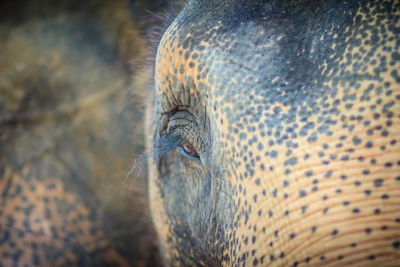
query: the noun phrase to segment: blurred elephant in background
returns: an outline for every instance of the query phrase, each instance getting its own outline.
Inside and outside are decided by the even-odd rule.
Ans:
[[[124,180],[130,168],[131,163],[144,149],[142,125],[150,68],[147,72],[148,42],[146,35],[150,25],[142,19],[147,17],[145,9],[156,12],[164,5],[155,1],[42,1],[9,1],[0,3],[0,266],[159,266],[160,262],[153,232],[147,210],[144,173]]]

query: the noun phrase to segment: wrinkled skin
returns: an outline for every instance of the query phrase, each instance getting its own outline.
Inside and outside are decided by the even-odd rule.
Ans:
[[[246,266],[252,265],[291,266],[315,265],[326,266],[400,266],[400,1],[225,1],[216,1],[191,1],[166,31],[159,45],[155,67],[155,85],[152,105],[148,109],[148,149],[154,155],[149,167],[150,198],[153,220],[158,233],[163,258],[165,265]]]

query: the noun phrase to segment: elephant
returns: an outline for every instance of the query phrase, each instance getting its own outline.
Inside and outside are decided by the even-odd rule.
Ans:
[[[390,1],[226,0],[190,0],[162,35],[155,58],[154,84],[146,113],[146,144],[148,156],[148,171],[149,203],[164,265],[175,266],[400,266],[400,15],[400,1]]]
[[[24,266],[161,266],[150,217],[146,205],[146,184],[143,174],[125,178],[135,157],[144,151],[142,124],[144,111],[142,100],[147,84],[142,74],[147,67],[147,44],[146,29],[143,25],[145,10],[158,10],[153,5],[158,1],[79,1],[18,0],[0,2],[0,267]]]

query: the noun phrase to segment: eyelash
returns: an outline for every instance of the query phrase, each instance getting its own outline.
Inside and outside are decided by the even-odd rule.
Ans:
[[[194,116],[186,110],[175,109],[169,113],[164,114],[165,118],[165,123],[160,135],[155,138],[152,151],[156,158],[161,158],[163,155],[172,150],[178,148],[181,155],[186,158],[197,161],[201,166],[202,164],[199,153],[203,144],[202,139],[197,131],[197,124]],[[188,141],[194,138],[197,138],[195,143]]]
[[[171,132],[159,135],[155,140],[153,144],[152,153],[155,160],[159,159],[167,153],[172,150],[178,148],[181,155],[192,160],[197,161],[201,166],[202,164],[200,156],[195,156],[187,153],[183,147],[186,144],[192,145],[186,141],[182,136],[178,128],[171,131]]]
[[[195,160],[201,164],[201,161],[199,156],[194,156],[189,154],[183,149],[181,145],[177,148],[179,148],[180,154],[187,158]]]

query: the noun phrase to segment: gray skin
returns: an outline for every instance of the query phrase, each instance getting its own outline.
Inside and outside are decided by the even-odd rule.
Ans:
[[[400,103],[400,3],[396,1],[222,1],[190,1],[164,34],[158,49],[155,67],[155,86],[152,104],[148,108],[148,147],[153,156],[149,169],[150,205],[165,265],[234,266],[256,265],[295,266],[310,264],[325,266],[341,265],[363,266],[383,264],[389,266],[400,265]]]

